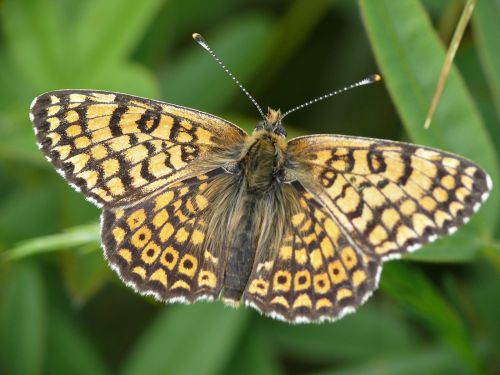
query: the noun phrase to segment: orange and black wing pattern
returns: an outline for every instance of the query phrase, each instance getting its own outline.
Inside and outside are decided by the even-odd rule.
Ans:
[[[257,259],[251,276],[244,294],[245,303],[271,317],[293,323],[332,321],[339,319],[346,314],[354,312],[356,308],[366,301],[377,286],[381,267],[380,259],[371,256],[356,247],[324,206],[319,202],[296,181],[291,184],[299,203],[298,210],[287,215],[289,222],[281,243],[277,249],[273,249]]]
[[[400,256],[440,237],[453,232],[467,221],[487,198],[492,185],[489,176],[477,165],[456,155],[424,147],[404,143],[344,136],[317,135],[296,138],[288,142],[287,175],[300,203],[300,209],[287,213],[287,230],[279,247],[257,257],[244,297],[246,303],[267,315],[294,323],[332,321],[352,312],[366,300],[377,287],[383,262]]]
[[[220,247],[208,247],[209,240],[207,232],[209,220],[212,215],[208,192],[213,186],[213,181],[225,173],[223,167],[210,172],[175,183],[136,203],[122,207],[112,207],[104,209],[102,221],[102,237],[105,254],[111,266],[127,284],[142,294],[151,295],[162,301],[187,303],[202,299],[211,300],[219,296],[224,275],[224,255]]]
[[[190,302],[200,299],[214,299],[220,294],[224,273],[224,259],[221,246],[208,248],[207,222],[212,215],[206,191],[218,189],[213,184],[217,178],[228,173],[221,166],[247,137],[245,132],[230,123],[212,115],[182,107],[118,93],[80,90],[64,90],[47,93],[35,98],[29,115],[33,122],[38,143],[47,158],[70,184],[103,210],[101,225],[101,235],[106,256],[111,266],[127,284],[143,294],[153,295],[160,300]]]
[[[98,206],[117,206],[135,201],[169,184],[205,171],[199,168],[202,160],[210,160],[213,155],[222,155],[228,148],[244,141],[246,133],[234,125],[215,116],[191,109],[123,94],[99,91],[75,90],[62,90],[45,93],[35,99],[31,107],[30,117],[34,125],[38,144],[48,159],[70,184]]]
[[[367,255],[385,260],[399,257],[406,252],[415,250],[424,244],[432,241],[441,236],[452,233],[472,215],[488,197],[492,185],[490,177],[474,163],[459,156],[426,147],[391,141],[369,139],[357,137],[319,135],[292,139],[288,144],[291,163],[299,181],[328,211],[342,230],[359,249]]]

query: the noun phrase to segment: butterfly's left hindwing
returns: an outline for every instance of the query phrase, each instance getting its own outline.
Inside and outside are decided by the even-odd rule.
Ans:
[[[266,249],[265,253],[257,255],[253,271],[244,294],[245,302],[268,316],[294,323],[334,321],[351,312],[367,300],[377,286],[380,269],[380,261],[361,251],[353,244],[325,208],[308,193],[299,182],[295,181],[291,185],[298,204],[295,210],[289,210],[290,202],[286,202],[287,209],[285,231],[281,242],[277,248]]]
[[[99,91],[75,90],[64,90],[45,93],[33,101],[30,117],[34,125],[38,143],[48,159],[71,185],[99,206],[116,206],[135,201],[173,182],[205,172],[200,162],[206,160],[210,161],[235,149],[244,141],[246,134],[239,128],[217,117],[191,109],[123,94]]]

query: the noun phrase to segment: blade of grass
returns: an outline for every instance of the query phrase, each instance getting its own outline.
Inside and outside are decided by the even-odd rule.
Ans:
[[[247,321],[248,311],[243,309],[237,310],[230,309],[219,303],[198,303],[190,306],[176,305],[169,306],[161,313],[137,342],[124,365],[122,373],[126,375],[159,374],[169,373],[179,375],[190,374],[207,375],[220,373],[224,368],[239,340]]]
[[[433,127],[425,130],[423,126],[425,118],[439,74],[440,67],[444,58],[444,51],[425,12],[417,0],[398,2],[383,0],[374,2],[361,0],[360,5],[365,25],[380,68],[391,96],[411,138],[415,142],[459,153],[475,161],[489,172],[495,184],[500,183],[498,161],[495,151],[476,108],[457,71],[452,67],[440,104],[436,110]],[[484,208],[477,215],[476,222],[490,229],[494,228],[498,217],[498,207],[500,195],[493,193]]]
[[[418,1],[412,0],[401,2],[394,2],[383,0],[376,2],[361,0],[360,5],[365,25],[380,68],[390,94],[410,137],[414,142],[458,153],[475,161],[491,175],[495,186],[499,183],[499,171],[497,155],[488,134],[473,102],[456,69],[452,67],[440,103],[435,112],[433,127],[426,130],[423,126],[425,118],[439,75],[440,67],[444,58],[444,50],[437,37],[425,12]],[[458,242],[454,236],[439,241],[439,245],[431,244],[426,247],[430,249],[439,246],[446,246],[450,249],[457,247],[468,247],[472,253],[477,253],[481,248],[474,239],[481,236],[484,243],[490,238],[498,218],[500,198],[499,194],[492,194],[485,205],[461,231],[467,231],[466,242]],[[417,252],[413,257],[432,261],[432,251],[427,254]],[[451,249],[448,260],[454,260],[454,254]],[[457,259],[464,258],[458,255]]]
[[[44,289],[42,279],[37,268],[33,264],[23,263],[11,268],[6,276],[6,271],[3,267],[2,287],[0,289],[0,374],[24,375],[41,374],[44,357],[44,349],[46,322]]]
[[[497,112],[498,117],[500,120],[500,50],[498,47],[498,41],[500,33],[500,3],[497,1],[479,1],[472,21],[474,28],[474,36],[476,40],[479,54],[488,80]]]
[[[24,241],[12,249],[5,251],[2,255],[2,259],[6,261],[18,260],[26,257],[48,252],[59,251],[74,247],[78,247],[90,244],[95,244],[96,249],[100,247],[100,239],[99,226],[94,224],[90,225],[78,226],[69,229],[65,232],[58,234],[34,238],[30,240]]]
[[[436,89],[427,115],[425,121],[424,126],[425,130],[429,128],[433,115],[440,97],[444,88],[445,84],[447,78],[455,56],[466,28],[468,24],[477,0],[469,0],[465,6],[449,46]]]

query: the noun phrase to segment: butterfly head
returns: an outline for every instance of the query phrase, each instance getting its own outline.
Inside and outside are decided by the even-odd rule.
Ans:
[[[261,131],[263,130],[267,132],[275,134],[284,138],[288,135],[286,130],[283,126],[281,121],[283,117],[280,110],[275,110],[268,108],[267,114],[263,120],[258,122],[253,132]]]

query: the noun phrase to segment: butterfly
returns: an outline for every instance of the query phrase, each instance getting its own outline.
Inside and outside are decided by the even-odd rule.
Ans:
[[[152,295],[161,301],[190,303],[195,301],[222,299],[226,305],[238,306],[241,301],[268,316],[294,323],[332,321],[354,311],[367,300],[377,287],[384,261],[397,258],[454,231],[466,222],[486,199],[492,186],[490,177],[473,162],[447,152],[401,142],[340,135],[311,135],[286,140],[287,133],[282,123],[283,116],[279,111],[269,110],[250,135],[227,120],[194,109],[114,92],[87,90],[60,90],[44,93],[33,101],[30,112],[39,147],[61,175],[90,201],[102,209],[101,236],[105,255],[110,265],[126,284],[145,295]]]

